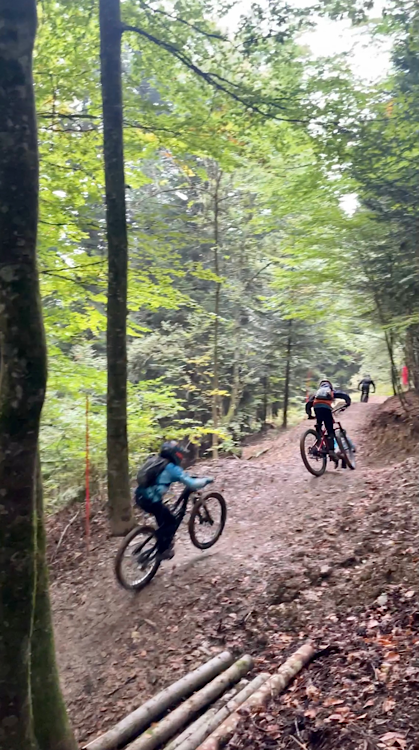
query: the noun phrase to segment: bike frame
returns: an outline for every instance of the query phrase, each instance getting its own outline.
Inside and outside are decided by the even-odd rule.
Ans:
[[[185,516],[187,510],[188,502],[191,496],[197,492],[197,490],[192,490],[185,487],[177,499],[172,507],[169,507],[169,509],[175,517],[177,522],[176,529],[176,533],[180,526]]]
[[[185,516],[187,509],[189,499],[191,495],[197,492],[196,490],[192,490],[185,487],[184,489],[170,509],[176,520],[176,526],[174,534],[176,534]],[[145,553],[145,559],[151,559],[156,554],[157,548],[157,543],[152,548]],[[135,555],[136,550],[134,550]]]
[[[323,424],[322,431],[320,441],[317,447],[318,450],[325,450],[326,453],[329,454],[329,448],[327,442],[327,432]],[[343,427],[340,421],[334,418],[334,429],[337,428],[346,436],[346,432]],[[339,406],[332,410],[333,415],[337,414],[344,411],[348,407],[344,406]]]
[[[174,534],[176,534],[185,516],[187,510],[189,498],[193,495],[198,495],[200,490],[192,490],[186,487],[185,487],[175,502],[173,506],[169,508],[176,520],[176,526]],[[154,545],[153,548],[146,553],[146,557],[149,559],[156,554],[157,545]]]

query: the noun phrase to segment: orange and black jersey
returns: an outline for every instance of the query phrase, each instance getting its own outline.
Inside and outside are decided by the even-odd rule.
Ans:
[[[333,401],[334,400],[328,401],[321,399],[316,399],[316,395],[312,395],[306,403],[305,411],[309,417],[313,414],[312,413],[313,406],[320,406],[324,408],[332,409]],[[333,395],[334,399],[339,399],[345,401],[346,405],[349,406],[351,405],[351,399],[349,395],[344,392],[338,390],[334,390]]]

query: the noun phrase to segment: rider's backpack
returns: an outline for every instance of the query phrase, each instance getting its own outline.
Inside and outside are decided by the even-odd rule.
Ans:
[[[144,489],[154,485],[158,477],[168,464],[168,460],[156,455],[150,455],[139,469],[137,475],[137,483],[139,488]]]
[[[323,384],[317,391],[315,397],[315,399],[326,401],[333,401],[334,399],[334,395],[332,390],[330,386],[326,384]]]

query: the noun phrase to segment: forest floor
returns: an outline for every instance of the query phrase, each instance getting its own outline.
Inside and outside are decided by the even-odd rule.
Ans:
[[[342,419],[358,449],[356,471],[329,469],[319,480],[306,472],[299,454],[299,437],[307,422],[246,449],[243,459],[227,459],[199,464],[195,473],[212,475],[228,503],[228,517],[224,534],[213,549],[201,553],[191,546],[185,525],[180,531],[174,560],[163,564],[151,585],[135,597],[117,587],[112,568],[118,541],[108,538],[105,513],[95,506],[90,554],[84,549],[82,512],[61,535],[77,510],[72,506],[50,519],[49,534],[56,641],[62,681],[70,715],[80,743],[115,723],[153,694],[225,647],[239,653],[252,652],[258,669],[271,671],[308,636],[329,649],[297,678],[285,694],[255,716],[246,717],[230,743],[229,748],[299,748],[419,749],[419,601],[417,593],[418,531],[417,498],[418,457],[417,402],[411,404],[411,417],[398,416],[396,401],[373,397],[368,404],[355,403]],[[384,425],[396,425],[388,431],[388,444],[383,443],[380,417],[387,409]],[[381,447],[374,462],[375,440]],[[403,436],[400,454],[397,448],[398,435]]]

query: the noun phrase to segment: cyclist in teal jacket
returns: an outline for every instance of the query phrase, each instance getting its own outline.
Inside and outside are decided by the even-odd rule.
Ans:
[[[180,465],[185,456],[185,451],[176,440],[164,442],[161,448],[159,456],[169,461],[152,486],[145,488],[136,487],[135,496],[135,501],[138,506],[155,517],[158,525],[157,535],[158,551],[161,560],[170,559],[174,556],[174,549],[173,540],[176,529],[176,518],[164,503],[163,498],[171,485],[176,482],[180,482],[192,491],[201,489],[214,481],[210,477],[194,478],[182,469]]]

